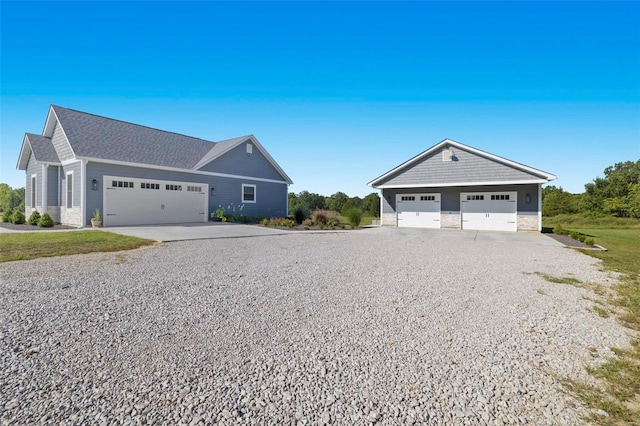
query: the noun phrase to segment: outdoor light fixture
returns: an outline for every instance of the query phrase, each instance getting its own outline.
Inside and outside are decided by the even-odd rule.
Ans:
[[[98,190],[98,181],[97,179],[93,179],[92,182],[92,190]]]
[[[531,202],[531,198],[530,194],[526,194],[525,199],[526,203],[530,203]]]
[[[215,196],[215,188],[213,187],[211,187],[210,191],[210,195],[213,196]]]

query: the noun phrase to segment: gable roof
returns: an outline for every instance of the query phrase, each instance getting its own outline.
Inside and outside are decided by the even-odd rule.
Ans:
[[[403,171],[409,168],[416,163],[448,145],[474,154],[478,156],[512,168],[528,174],[536,178],[535,182],[548,182],[556,179],[557,177],[551,174],[499,156],[472,147],[455,141],[450,139],[444,139],[444,140],[403,163],[371,181],[367,185],[375,188],[385,186],[381,183],[386,179]],[[456,186],[468,183],[466,182],[460,182],[456,183],[447,183],[438,186]],[[510,182],[471,182],[474,184],[485,184],[508,183]],[[426,186],[435,186],[431,184]]]
[[[103,161],[138,165],[154,166],[195,171],[239,144],[250,139],[260,150],[286,183],[292,183],[292,181],[256,139],[251,135],[215,142],[123,121],[62,107],[51,104],[42,136],[32,135],[48,141],[47,148],[55,151],[51,140],[57,123],[62,130],[76,159],[86,159],[90,161]],[[28,162],[28,155],[24,156],[22,151],[18,163],[18,169],[24,163]]]
[[[213,142],[176,133],[164,131],[144,126],[52,105],[51,110],[62,128],[76,157],[83,157],[121,161],[151,165],[189,169],[193,167],[212,147]]]
[[[36,161],[44,163],[55,164],[60,164],[60,161],[51,141],[52,139],[31,133],[26,133],[23,142],[18,162],[17,168],[21,170],[26,170],[30,155],[32,154]]]

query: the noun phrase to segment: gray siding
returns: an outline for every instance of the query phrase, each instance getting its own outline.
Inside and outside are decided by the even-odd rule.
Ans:
[[[42,166],[36,163],[34,156],[30,155],[27,166],[26,175],[25,198],[25,206],[31,207],[33,208],[42,206]],[[36,181],[37,188],[35,188],[36,194],[36,206],[31,206],[32,194],[31,196],[33,190],[31,182],[31,178],[33,174],[37,174]]]
[[[200,168],[199,170],[211,172],[270,179],[282,181],[284,179],[276,169],[271,164],[258,148],[254,144],[252,154],[248,155],[246,151],[246,142],[241,144],[209,163]]]
[[[432,192],[441,194],[441,211],[449,213],[460,213],[460,193],[465,192],[486,192],[517,191],[517,209],[518,213],[537,213],[538,209],[538,184],[527,184],[525,185],[478,186],[452,187],[419,188],[383,189],[383,213],[395,213],[395,199],[397,194]],[[530,203],[526,203],[526,195],[530,194]]]
[[[221,206],[228,212],[238,216],[242,215],[262,217],[280,217],[286,215],[288,186],[284,184],[212,176],[144,168],[88,162],[86,172],[86,188],[87,205],[85,223],[89,221],[95,209],[99,208],[103,212],[104,175],[163,180],[172,180],[184,182],[204,183],[215,189],[215,195],[211,197],[211,190],[209,194],[209,214]],[[256,203],[242,203],[242,184],[249,184],[256,185]],[[91,183],[93,179],[98,179],[98,190],[92,190]]]
[[[439,150],[380,182],[376,185],[397,185],[438,184],[472,182],[485,182],[519,180],[539,180],[540,178],[525,172],[480,156],[470,152],[454,147],[455,161],[442,161],[442,150]]]
[[[77,162],[62,167],[61,180],[60,190],[62,195],[61,200],[61,206],[66,207],[67,193],[67,173],[73,172],[73,199],[72,208],[81,207],[81,163]]]
[[[52,142],[55,149],[60,160],[63,161],[74,158],[74,155],[68,142],[65,136],[59,123],[56,123],[53,134],[52,138]]]
[[[58,206],[58,202],[59,176],[59,166],[49,166],[47,170],[47,206]]]

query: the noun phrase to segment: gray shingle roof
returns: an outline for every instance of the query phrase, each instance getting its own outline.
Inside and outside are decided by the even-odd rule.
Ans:
[[[104,159],[186,169],[190,169],[195,165],[215,146],[214,142],[113,119],[65,108],[53,105],[52,107],[70,143],[76,156]]]
[[[26,133],[25,136],[29,143],[31,147],[32,153],[36,160],[42,162],[55,163],[59,163],[60,161],[51,141],[51,139],[43,136],[30,133]]]

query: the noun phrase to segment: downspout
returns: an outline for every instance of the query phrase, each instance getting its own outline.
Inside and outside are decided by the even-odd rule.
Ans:
[[[81,221],[80,228],[84,228],[86,221],[86,166],[88,161],[83,159],[81,162],[81,198],[80,202],[81,206]]]
[[[47,164],[43,164],[42,171],[43,175],[42,182],[43,189],[42,187],[42,210],[43,210],[42,214],[47,213],[48,205],[47,194],[48,178],[47,173],[48,175],[48,169],[49,165]]]

